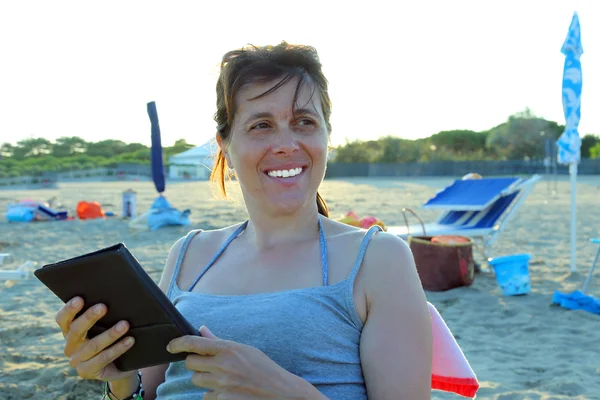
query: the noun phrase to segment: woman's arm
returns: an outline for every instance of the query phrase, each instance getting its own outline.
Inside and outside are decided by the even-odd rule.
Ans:
[[[142,369],[141,368],[144,391],[145,391],[144,400],[154,400],[156,397],[156,391],[159,385],[163,383],[165,379],[165,374],[169,364],[164,365],[160,365]],[[169,284],[174,270],[175,264],[181,248],[184,238],[181,238],[174,244],[169,253],[161,278],[159,282],[159,286],[164,293],[167,293]]]
[[[423,400],[431,398],[432,338],[431,320],[426,300],[410,249],[406,243],[396,236],[385,233],[378,233],[371,240],[360,272],[361,283],[367,298],[367,318],[361,338],[360,353],[369,399],[374,400]]]

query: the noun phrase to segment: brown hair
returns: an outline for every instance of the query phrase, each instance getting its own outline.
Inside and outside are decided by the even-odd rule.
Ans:
[[[256,81],[267,82],[280,78],[282,79],[270,89],[255,98],[259,98],[273,92],[294,78],[299,78],[295,93],[294,104],[296,103],[301,89],[306,82],[312,83],[314,87],[313,95],[318,89],[327,130],[331,132],[330,116],[331,112],[331,101],[328,94],[328,83],[322,72],[321,65],[316,49],[310,46],[296,45],[290,45],[284,41],[280,45],[259,47],[253,46],[228,52],[223,56],[220,73],[216,86],[217,98],[217,110],[214,116],[217,126],[218,133],[224,143],[229,139],[236,109],[235,98],[239,90],[246,85]],[[220,193],[223,197],[227,197],[225,184],[226,170],[226,162],[222,152],[219,148],[210,177],[211,182],[218,184]],[[319,213],[328,217],[328,208],[322,196],[317,192],[316,201]]]

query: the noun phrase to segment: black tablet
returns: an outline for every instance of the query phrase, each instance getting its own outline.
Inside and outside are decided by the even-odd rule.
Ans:
[[[163,292],[148,275],[123,243],[80,256],[44,266],[33,273],[37,278],[65,303],[76,296],[80,296],[86,304],[80,314],[95,304],[102,303],[108,307],[108,313],[94,325],[87,334],[91,338],[109,329],[121,320],[127,320],[131,327],[125,335],[134,337],[135,344],[114,362],[117,368],[123,372],[151,366],[184,360],[187,353],[173,354],[166,351],[167,344],[173,339],[186,335],[199,335],[198,331],[182,316]]]

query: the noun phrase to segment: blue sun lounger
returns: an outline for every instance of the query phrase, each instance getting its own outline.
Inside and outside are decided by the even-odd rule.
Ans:
[[[527,179],[513,177],[507,178],[488,178],[473,180],[456,180],[449,186],[441,190],[420,208],[427,209],[441,209],[441,214],[435,222],[424,224],[425,233],[420,224],[405,226],[389,226],[387,231],[404,239],[408,238],[409,234],[418,236],[459,235],[482,241],[484,245],[480,248],[486,261],[489,257],[489,248],[494,242],[506,224],[517,212],[535,184],[542,177],[535,175]]]

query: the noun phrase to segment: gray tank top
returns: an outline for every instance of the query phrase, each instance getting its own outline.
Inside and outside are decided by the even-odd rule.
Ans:
[[[231,235],[186,292],[175,283],[189,243],[200,230],[190,232],[183,242],[167,292],[168,297],[187,320],[198,329],[204,324],[220,338],[246,344],[260,349],[280,366],[309,382],[329,399],[367,399],[359,352],[360,338],[363,325],[354,305],[353,286],[370,239],[381,228],[375,225],[367,231],[359,249],[357,258],[349,277],[333,285],[328,285],[327,245],[319,217],[320,242],[323,286],[290,290],[280,292],[243,295],[216,295],[191,292],[199,280],[221,255],[232,241],[240,235],[247,226],[247,221]],[[184,361],[171,363],[166,372],[165,381],[157,388],[157,400],[200,400],[206,390],[195,387],[191,382],[192,372],[186,369]]]

